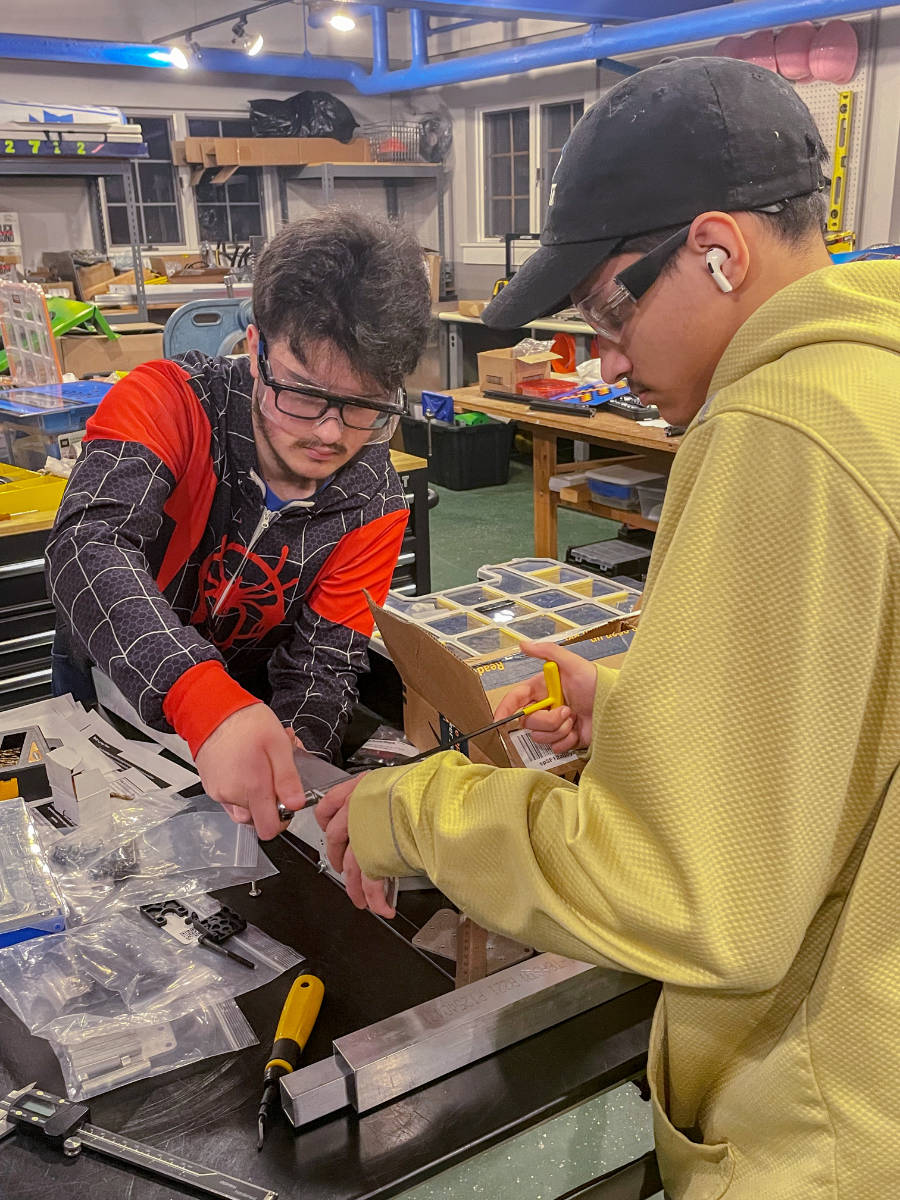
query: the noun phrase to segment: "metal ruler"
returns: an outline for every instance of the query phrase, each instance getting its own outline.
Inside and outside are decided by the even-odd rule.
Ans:
[[[622,971],[594,967],[552,954],[543,954],[334,1041],[332,1057],[295,1071],[280,1080],[283,1107],[295,1128],[351,1106],[360,1114],[367,1111],[589,1009],[643,985],[644,978]]]
[[[61,1148],[66,1157],[75,1157],[84,1147],[119,1162],[176,1182],[222,1200],[277,1200],[277,1192],[233,1177],[87,1123],[90,1111],[87,1105],[66,1100],[30,1085],[12,1092],[0,1101],[0,1112],[4,1116],[0,1128],[0,1139],[16,1131],[35,1136]]]

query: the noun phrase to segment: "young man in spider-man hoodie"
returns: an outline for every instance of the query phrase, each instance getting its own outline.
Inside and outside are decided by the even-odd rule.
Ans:
[[[256,268],[247,359],[210,358],[198,352],[138,367],[110,391],[91,420],[47,549],[49,587],[57,612],[54,689],[84,694],[89,666],[100,667],[153,729],[178,731],[189,744],[207,792],[268,838],[282,829],[275,804],[300,807],[303,795],[285,728],[322,757],[334,757],[353,706],[372,627],[364,592],[383,602],[395,566],[408,515],[402,488],[389,460],[387,443],[405,406],[403,379],[415,366],[425,343],[430,294],[419,245],[401,229],[335,208],[286,228],[271,242]]]

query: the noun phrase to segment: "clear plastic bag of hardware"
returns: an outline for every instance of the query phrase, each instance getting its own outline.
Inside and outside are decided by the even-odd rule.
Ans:
[[[70,932],[19,943],[0,952],[0,996],[32,1032],[41,1032],[59,1019],[78,1014],[112,1017],[132,1012],[192,1007],[213,990],[223,993],[223,981],[214,964],[198,956],[181,957],[152,929],[131,914],[122,913]]]
[[[105,1019],[92,1016],[74,1016],[57,1024],[47,1038],[60,1063],[68,1097],[73,1100],[84,1100],[131,1082],[152,1077],[204,1059],[241,1050],[256,1044],[258,1038],[233,1000],[216,1004],[205,1004],[192,1011],[168,1020],[130,1015]]]
[[[303,956],[249,924],[243,932],[228,938],[222,945],[246,961],[236,961],[211,944],[200,945],[201,932],[183,921],[161,929],[151,918],[135,909],[118,912],[67,933],[20,943],[0,951],[0,996],[31,1031],[42,1033],[75,1014],[110,1017],[133,1013],[172,1015],[190,1010],[199,1004],[223,1001],[265,984],[304,960]],[[218,911],[220,903],[202,894],[191,899],[185,906],[200,919]]]
[[[215,890],[263,879],[277,870],[261,850],[253,827],[235,825],[222,810],[172,813],[185,803],[175,798],[164,798],[169,806],[127,805],[62,838],[55,839],[47,854],[69,909],[69,926],[85,924],[101,918],[107,913],[171,895],[188,895],[198,891]]]
[[[66,901],[70,926],[80,923],[89,911],[95,911],[123,882],[140,870],[140,858],[137,839],[171,817],[183,807],[184,801],[174,796],[159,796],[126,803],[114,797],[90,797],[93,803],[78,826],[66,832],[42,830],[41,838],[50,868]]]
[[[254,866],[242,867],[218,867],[202,868],[166,875],[126,876],[104,891],[98,889],[91,900],[79,909],[78,918],[81,922],[92,921],[112,912],[136,908],[143,904],[169,898],[182,899],[202,892],[219,890],[244,884],[257,883],[278,873],[277,868],[257,844],[257,858]]]

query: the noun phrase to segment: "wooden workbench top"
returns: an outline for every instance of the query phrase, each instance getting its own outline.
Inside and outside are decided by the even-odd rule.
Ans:
[[[597,413],[590,418],[529,408],[526,402],[507,401],[484,396],[477,385],[452,390],[449,394],[453,397],[456,411],[479,411],[489,415],[544,429],[562,433],[578,440],[597,442],[609,442],[663,451],[674,454],[681,442],[681,437],[667,437],[664,429],[654,426],[646,426],[626,417],[604,412]]]

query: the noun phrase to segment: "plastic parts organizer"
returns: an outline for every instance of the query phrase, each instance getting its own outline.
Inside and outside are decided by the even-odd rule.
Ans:
[[[19,798],[0,802],[0,947],[46,934],[62,932],[65,928],[63,902],[40,846],[37,835],[23,800]]]
[[[421,596],[410,597],[390,592],[384,607],[424,627],[461,659],[496,653],[513,652],[522,639],[565,641],[596,627],[638,611],[641,592],[556,560],[541,558],[520,558],[499,564],[482,566],[477,573],[479,582]]]

